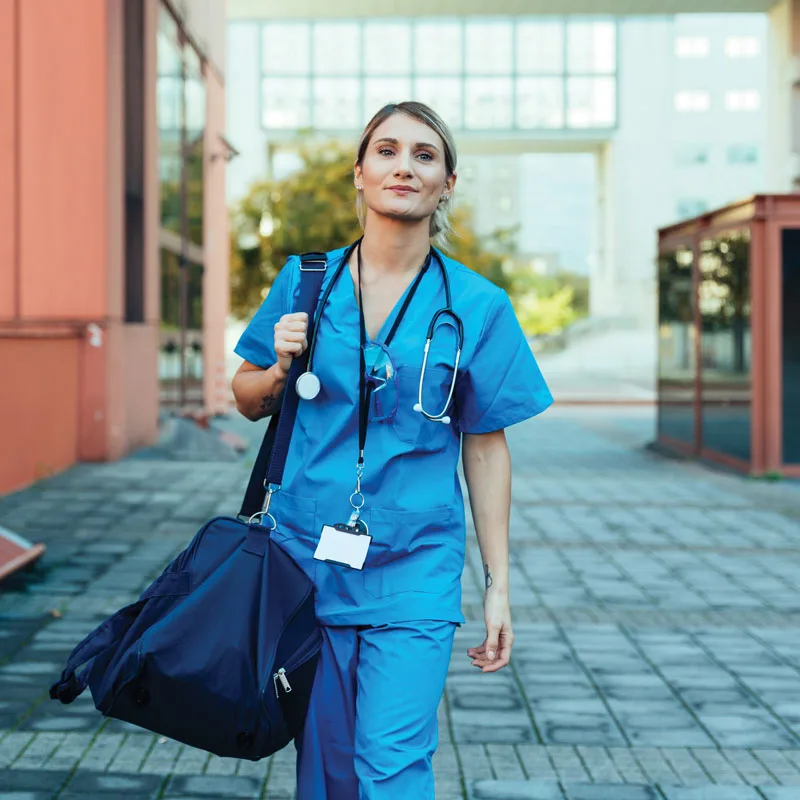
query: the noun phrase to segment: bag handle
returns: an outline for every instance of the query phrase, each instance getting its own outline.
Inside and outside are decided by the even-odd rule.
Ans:
[[[265,499],[267,486],[272,485],[279,487],[282,480],[299,402],[295,387],[296,380],[307,368],[310,348],[306,348],[303,354],[293,359],[287,379],[284,394],[279,412],[273,415],[259,449],[238,516],[248,518],[262,509]],[[327,257],[325,253],[311,252],[300,255],[300,270],[301,276],[296,311],[308,313],[309,322],[307,338],[311,342],[314,327],[319,322],[315,317],[319,295],[327,268]]]

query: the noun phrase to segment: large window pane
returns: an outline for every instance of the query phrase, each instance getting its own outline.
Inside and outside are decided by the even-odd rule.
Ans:
[[[361,121],[360,85],[359,79],[341,79],[319,78],[313,81],[313,102],[314,124],[316,128],[341,129],[358,128]]]
[[[462,27],[460,23],[426,21],[415,23],[414,53],[415,69],[419,74],[432,75],[453,75],[460,74],[462,70]]]
[[[521,128],[535,129],[540,128],[559,128],[564,126],[563,93],[563,81],[559,78],[520,78],[517,82],[517,125]]]
[[[325,75],[356,75],[360,72],[361,50],[360,26],[356,23],[347,22],[316,23],[312,30],[312,66],[314,74]]]
[[[308,80],[303,78],[265,78],[262,83],[263,110],[262,117],[262,124],[268,128],[281,128],[288,129],[309,127],[310,123],[309,104],[310,88]]]
[[[703,448],[749,460],[750,456],[751,370],[751,303],[750,288],[749,229],[724,233],[717,238],[703,241],[701,247],[699,301],[702,323],[701,349],[702,355],[702,433]]]
[[[564,27],[561,22],[519,22],[516,27],[516,49],[517,71],[521,74],[559,74],[564,72],[564,39],[563,35]]]
[[[784,229],[782,233],[782,363],[783,413],[783,462],[787,464],[800,464],[800,382],[800,229]]]
[[[198,55],[190,46],[184,48],[186,63],[186,155],[185,166],[187,173],[187,203],[188,229],[190,241],[203,245],[203,204],[204,140],[206,113],[206,92],[201,63]]]
[[[410,99],[411,93],[411,84],[410,79],[404,78],[385,79],[366,79],[365,84],[365,121],[369,119],[383,106],[391,102],[395,103]]]
[[[512,24],[508,22],[475,21],[466,23],[466,71],[470,74],[485,75],[510,74],[512,70]]]
[[[262,70],[269,75],[304,75],[310,73],[310,35],[309,24],[302,22],[295,23],[270,23],[264,26],[262,32]]]
[[[690,446],[694,445],[695,434],[694,413],[696,365],[695,348],[695,329],[693,324],[692,249],[680,248],[660,255],[658,263],[659,288],[658,371],[658,431],[660,436],[668,437]]]
[[[568,22],[568,72],[573,73],[610,73],[615,71],[616,60],[615,27],[613,22]]]
[[[364,69],[367,74],[378,75],[384,74],[393,75],[403,75],[411,73],[411,29],[409,24],[405,22],[371,22],[365,24],[363,32],[364,42]]]
[[[462,80],[454,78],[418,78],[415,82],[415,99],[429,105],[436,110],[448,125],[455,128],[461,128],[463,124],[462,105]]]
[[[482,129],[507,128],[512,126],[512,90],[511,79],[505,78],[467,78],[466,83],[466,127],[472,129]]]
[[[615,97],[616,85],[613,78],[569,78],[567,84],[568,106],[567,119],[569,127],[579,128],[598,127],[612,127],[615,122]]]
[[[181,195],[180,190],[183,161],[181,153],[181,139],[183,124],[183,56],[177,26],[171,15],[163,7],[159,14],[157,41],[157,119],[159,142],[160,223],[163,228],[179,233],[181,229]]]

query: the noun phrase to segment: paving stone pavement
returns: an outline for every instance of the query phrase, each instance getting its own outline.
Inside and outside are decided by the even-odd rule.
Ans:
[[[481,640],[482,570],[473,531],[468,531],[468,557],[464,575],[464,611],[469,621],[458,631],[446,691],[440,709],[440,746],[434,760],[439,800],[800,800],[800,489],[795,482],[764,483],[656,455],[644,447],[654,429],[651,409],[555,409],[508,432],[514,467],[511,527],[511,584],[516,640],[511,667],[491,676],[472,669],[464,651]],[[98,714],[87,693],[69,707],[47,700],[47,690],[75,643],[103,618],[135,597],[211,515],[235,513],[252,455],[239,462],[206,461],[213,449],[198,449],[196,462],[175,461],[150,452],[112,464],[82,465],[0,500],[0,524],[49,546],[42,562],[0,585],[0,799],[87,798],[293,798],[294,748],[257,763],[217,758]],[[234,418],[218,423],[257,439],[261,427]]]

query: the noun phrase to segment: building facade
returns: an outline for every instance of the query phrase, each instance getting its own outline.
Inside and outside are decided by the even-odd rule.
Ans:
[[[1,70],[7,78],[0,85],[0,347],[0,442],[0,492],[13,490],[77,462],[114,459],[157,438],[159,410],[169,404],[202,405],[212,411],[227,408],[223,333],[228,305],[228,259],[225,166],[230,149],[225,138],[224,37],[225,4],[219,0],[167,1],[151,0],[0,0]],[[176,347],[182,350],[177,369],[169,360]]]
[[[656,318],[656,232],[657,228],[766,188],[768,16],[764,13],[619,16],[533,14],[433,16],[431,10],[418,17],[329,17],[256,12],[256,4],[233,0],[228,30],[230,60],[229,113],[246,156],[232,166],[229,199],[240,198],[253,178],[275,173],[291,162],[280,148],[300,128],[354,142],[363,123],[384,101],[411,98],[430,102],[455,129],[461,155],[456,199],[473,207],[479,233],[518,225],[520,253],[591,277],[591,314],[652,328]]]

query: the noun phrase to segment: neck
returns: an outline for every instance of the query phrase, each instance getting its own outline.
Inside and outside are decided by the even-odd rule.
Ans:
[[[429,222],[427,218],[418,223],[396,220],[371,214],[369,216],[361,246],[362,258],[369,264],[371,271],[375,272],[399,274],[418,270],[425,260],[430,248],[429,229]]]

